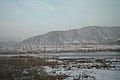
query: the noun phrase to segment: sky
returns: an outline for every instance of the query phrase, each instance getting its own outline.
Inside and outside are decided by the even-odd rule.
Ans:
[[[120,0],[0,0],[0,41],[13,41],[11,40],[17,41],[21,41],[27,38],[38,35],[43,34],[47,32],[57,30],[61,30],[78,29],[82,27],[95,25],[100,26],[120,26]]]

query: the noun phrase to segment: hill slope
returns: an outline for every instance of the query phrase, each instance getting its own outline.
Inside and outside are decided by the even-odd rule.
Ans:
[[[120,27],[110,27],[94,26],[87,26],[89,27],[85,27],[78,29],[73,29],[65,31],[55,31],[49,32],[45,34],[40,35],[33,37],[23,40],[20,44],[32,44],[36,45],[47,44],[53,44],[68,43],[75,43],[90,42],[96,42],[100,43],[103,42],[114,41],[120,39]]]

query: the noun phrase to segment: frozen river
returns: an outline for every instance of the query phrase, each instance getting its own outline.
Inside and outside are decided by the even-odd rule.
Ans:
[[[22,54],[1,54],[0,57],[6,57],[19,56],[30,56],[35,57],[48,58],[56,58],[54,57],[61,58],[107,58],[105,57],[110,58],[120,58],[120,52],[96,52],[94,53],[47,53],[33,54],[28,54],[30,53]]]

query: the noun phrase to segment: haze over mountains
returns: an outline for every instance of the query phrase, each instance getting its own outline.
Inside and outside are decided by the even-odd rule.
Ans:
[[[44,34],[31,37],[24,40],[20,42],[16,41],[0,41],[0,47],[10,47],[16,45],[14,44],[22,45],[26,45],[30,44],[33,45],[37,45],[52,44],[50,45],[55,44],[60,44],[75,43],[94,43],[92,42],[97,43],[116,43],[120,44],[120,26],[109,27],[99,26],[86,26],[88,27],[83,27],[79,29],[74,29],[63,31],[52,31]]]
[[[0,47],[12,47],[16,44],[20,42],[16,41],[0,41]]]
[[[63,31],[52,31],[45,34],[40,35],[28,38],[29,39],[26,39],[19,43],[20,44],[28,44],[37,45],[52,44],[59,44],[74,43],[81,43],[85,42],[89,43],[94,42],[100,43],[105,42],[111,42],[118,41],[120,38],[120,27],[118,26],[111,27],[95,26],[86,26],[88,27],[84,27],[79,29],[74,29]]]

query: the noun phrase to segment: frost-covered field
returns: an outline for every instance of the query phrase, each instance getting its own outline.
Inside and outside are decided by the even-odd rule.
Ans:
[[[11,54],[13,55],[7,54],[6,55],[4,54],[0,55],[0,78],[2,78],[4,80],[27,80],[25,79],[30,80],[67,80],[120,80],[120,75],[119,77],[120,71],[120,53],[118,52],[98,52],[96,53],[54,53],[34,54],[28,54],[30,53],[24,54]],[[22,75],[19,75],[20,74]]]
[[[70,76],[65,79],[66,80],[82,80],[80,79],[85,80],[120,80],[120,75],[119,77],[120,71],[120,70],[106,70],[102,69],[104,70],[100,69],[73,69],[68,71],[64,70],[60,69],[62,70],[56,70],[56,75],[59,74],[65,74]],[[46,67],[46,69],[48,72],[48,73],[52,72],[53,69]]]
[[[59,59],[56,59],[48,60],[52,62],[57,61],[59,62],[59,65],[54,67],[45,66],[44,68],[45,68],[47,73],[51,75],[65,75],[69,76],[64,80],[120,80],[120,57],[119,55],[115,56],[112,55],[115,53],[101,53],[102,55],[98,54],[100,55],[90,55],[92,54],[88,55],[88,54],[86,55],[82,55],[82,54],[78,56],[71,56],[72,54],[71,55],[67,57],[62,56],[61,55]],[[108,54],[110,55],[105,55]],[[117,54],[119,54],[118,52]]]
[[[77,76],[78,77],[80,75],[86,75],[84,74],[89,75],[95,77],[93,78],[87,78],[86,76],[87,80],[120,80],[120,75],[119,77],[120,71],[118,70],[119,71],[115,70],[105,70],[91,69],[82,69],[80,70],[75,70],[70,72],[71,74],[71,76]],[[73,80],[73,77],[67,77],[69,78],[65,79],[66,80]]]

